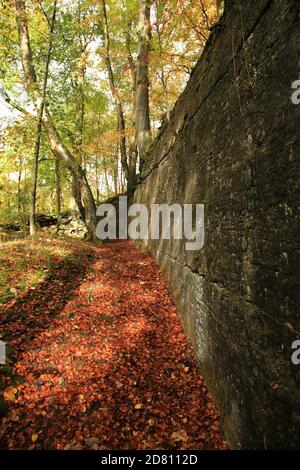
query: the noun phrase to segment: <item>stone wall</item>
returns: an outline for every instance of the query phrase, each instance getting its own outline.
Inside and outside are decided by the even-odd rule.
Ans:
[[[148,242],[148,247],[157,259],[169,283],[187,332],[195,348],[201,372],[220,410],[227,439],[232,448],[290,448],[300,446],[300,368],[291,363],[292,341],[300,339],[299,296],[299,199],[300,107],[291,103],[291,83],[299,77],[298,62],[300,58],[300,1],[294,0],[228,0],[220,24],[215,27],[186,88],[156,140],[140,185],[135,194],[135,201],[146,203],[205,203],[205,247],[199,252],[186,252],[183,242],[162,240]]]

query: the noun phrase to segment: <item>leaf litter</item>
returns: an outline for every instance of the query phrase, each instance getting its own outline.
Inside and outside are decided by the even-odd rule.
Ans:
[[[55,255],[55,260],[39,283],[1,306],[0,332],[10,349],[9,363],[10,373],[1,372],[1,385],[3,406],[0,439],[1,449],[138,450],[148,449],[163,450],[207,450],[227,448],[220,426],[220,417],[200,376],[191,347],[184,333],[169,293],[158,267],[150,255],[137,250],[131,242],[125,241],[99,245],[80,242],[43,240],[44,247],[56,245],[56,251],[64,250],[64,256]],[[45,258],[34,255],[34,267],[41,270],[45,264]],[[28,266],[33,255],[31,250],[25,259]]]

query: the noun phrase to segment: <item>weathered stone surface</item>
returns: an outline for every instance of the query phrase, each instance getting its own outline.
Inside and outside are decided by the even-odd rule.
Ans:
[[[62,237],[67,236],[82,239],[84,239],[87,233],[86,227],[83,221],[79,217],[75,217],[69,212],[65,212],[58,217],[58,220],[56,232],[58,236]]]
[[[147,243],[169,281],[185,327],[194,345],[201,370],[221,412],[226,436],[232,448],[295,448],[300,446],[300,368],[291,363],[291,343],[300,338],[299,299],[299,259],[300,107],[291,104],[291,83],[299,77],[298,62],[300,58],[300,2],[293,0],[227,0],[224,18],[212,33],[205,50],[192,75],[188,85],[156,140],[141,183],[135,194],[135,202],[152,203],[205,203],[206,242],[202,252],[186,252],[182,242],[162,240]]]

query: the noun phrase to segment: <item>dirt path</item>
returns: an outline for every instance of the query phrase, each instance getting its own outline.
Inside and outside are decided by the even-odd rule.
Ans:
[[[1,327],[12,350],[13,374],[3,377],[4,399],[8,408],[1,427],[1,448],[24,449],[173,449],[221,449],[225,447],[216,410],[200,377],[192,354],[159,270],[150,256],[136,250],[130,242],[119,242],[102,246],[82,245],[77,254],[56,265],[44,282],[7,308],[2,308]]]

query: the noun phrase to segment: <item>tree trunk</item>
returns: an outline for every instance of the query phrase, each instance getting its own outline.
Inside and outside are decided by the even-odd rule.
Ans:
[[[89,239],[94,239],[97,221],[96,214],[96,208],[92,192],[87,180],[84,172],[70,151],[64,145],[52,121],[52,118],[45,104],[42,118],[42,124],[49,141],[51,149],[55,153],[62,163],[66,165],[74,177],[78,179],[82,185],[83,191],[83,200],[85,208],[85,222],[87,227]],[[19,35],[21,56],[26,86],[33,103],[37,112],[41,109],[42,97],[37,82],[36,75],[33,63],[30,45],[29,36],[24,0],[15,0],[17,16],[17,22]]]
[[[160,73],[159,77],[162,84],[163,92],[164,93],[165,101],[163,109],[163,114],[167,114],[169,110],[169,101],[168,90],[165,75],[165,70],[163,56],[163,50],[161,33],[160,28],[160,24],[158,18],[158,12],[156,15],[156,22],[155,24],[158,41],[158,49],[159,59]]]
[[[125,32],[125,40],[127,55],[127,59],[129,68],[131,73],[132,83],[132,101],[133,105],[132,116],[132,120],[131,124],[134,129],[136,129],[136,104],[137,82],[137,76],[136,65],[134,61],[131,49],[131,42],[130,33],[132,25],[130,20],[127,25],[127,29]],[[136,135],[130,139],[128,149],[129,180],[128,187],[129,185],[129,189],[128,194],[133,193],[136,187],[137,177],[137,159],[138,153],[137,146]]]
[[[60,168],[60,163],[58,158],[55,154],[55,179],[56,199],[56,212],[57,216],[59,216],[61,212],[61,187]]]
[[[37,184],[38,173],[39,159],[41,139],[42,125],[42,118],[44,110],[47,88],[49,68],[51,57],[53,37],[56,15],[57,0],[55,0],[53,8],[53,12],[50,27],[50,34],[48,50],[46,60],[44,78],[43,86],[42,91],[42,98],[38,118],[35,147],[34,156],[33,170],[32,175],[32,183],[30,205],[30,235],[35,237],[36,231],[36,226],[35,222],[36,208]]]
[[[115,102],[119,136],[119,142],[121,158],[121,162],[123,169],[127,182],[130,180],[129,175],[129,170],[127,158],[126,139],[126,129],[123,108],[118,91],[116,87],[115,82],[110,55],[110,37],[108,23],[105,0],[102,0],[102,10],[104,21],[104,28],[105,50],[105,57],[104,57],[109,79],[110,89]]]
[[[151,141],[150,113],[149,104],[149,67],[150,45],[151,36],[150,13],[150,0],[139,0],[139,49],[137,65],[137,83],[136,106],[136,128],[138,153],[140,164],[140,171],[141,173],[146,160]]]
[[[22,207],[21,200],[21,188],[22,170],[22,166],[23,162],[21,157],[19,157],[19,163],[18,180],[18,215],[20,219],[21,217],[21,211]]]
[[[40,149],[41,135],[42,125],[41,121],[41,117],[39,117],[38,125],[37,127],[35,147],[34,154],[34,159],[32,173],[32,184],[31,188],[30,207],[30,214],[29,218],[30,228],[30,235],[33,237],[36,233],[36,225],[35,221],[36,211],[36,207],[37,185],[38,173],[39,157]]]
[[[117,195],[119,191],[119,187],[118,180],[119,176],[118,165],[118,157],[114,169],[113,177],[114,181],[114,189],[115,195]]]
[[[99,203],[100,199],[100,195],[99,182],[100,184],[99,177],[99,169],[98,154],[96,154],[95,159],[95,169],[96,187],[96,201],[98,205]]]
[[[108,173],[106,163],[104,165],[104,173],[105,181],[106,191],[106,195],[109,196],[110,192],[110,190],[108,178]],[[104,161],[105,163],[105,160]]]
[[[80,217],[84,222],[85,218],[85,209],[82,203],[82,197],[80,183],[78,179],[73,175],[72,174],[71,193],[70,202],[69,207],[71,214],[74,219],[78,219]]]
[[[77,101],[77,105],[76,136],[73,147],[73,154],[77,162],[78,162],[82,168],[83,163],[84,165],[83,150],[84,117],[85,113],[84,98],[85,67],[85,66],[81,66],[79,73],[79,79],[76,87]],[[71,212],[74,217],[77,218],[80,216],[83,221],[85,220],[85,211],[84,207],[82,203],[82,184],[79,178],[72,174],[72,179],[71,198],[76,203],[74,208],[71,207]],[[84,46],[82,46],[82,55],[84,52]],[[78,209],[76,211],[76,204]]]

